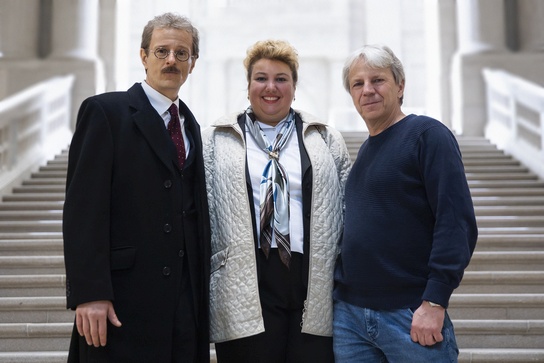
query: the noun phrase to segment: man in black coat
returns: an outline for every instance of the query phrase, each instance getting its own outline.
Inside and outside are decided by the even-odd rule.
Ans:
[[[192,113],[178,97],[179,90],[194,68],[199,52],[199,33],[186,18],[168,13],[153,18],[144,28],[140,53],[146,72],[146,81],[134,85],[126,92],[112,92],[88,98],[81,106],[70,150],[63,221],[67,306],[77,311],[68,362],[209,362],[208,316],[209,280],[209,220],[205,186],[200,129]]]

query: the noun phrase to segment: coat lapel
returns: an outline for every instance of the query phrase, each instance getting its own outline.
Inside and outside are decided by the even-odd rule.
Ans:
[[[173,172],[175,171],[175,163],[177,162],[174,158],[176,154],[174,148],[174,146],[170,139],[163,120],[150,103],[140,84],[136,84],[128,90],[130,106],[135,110],[132,116],[135,124],[140,130],[143,136],[161,161]]]

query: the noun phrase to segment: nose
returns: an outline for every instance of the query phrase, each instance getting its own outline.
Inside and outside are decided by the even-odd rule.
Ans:
[[[375,89],[373,84],[370,82],[365,82],[363,86],[363,94],[369,94],[374,93]]]
[[[176,56],[174,51],[169,51],[168,56],[167,54],[166,61],[169,63],[176,63]]]
[[[268,90],[272,90],[276,88],[275,85],[275,84],[274,80],[270,80],[266,82],[266,89]]]

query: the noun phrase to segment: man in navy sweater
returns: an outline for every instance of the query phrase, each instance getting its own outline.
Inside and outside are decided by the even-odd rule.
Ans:
[[[454,135],[445,125],[429,117],[404,114],[401,109],[405,80],[402,64],[387,46],[364,46],[347,59],[343,73],[344,86],[351,96],[356,109],[367,125],[369,137],[362,146],[346,184],[346,210],[344,234],[335,274],[334,345],[336,362],[456,362],[458,354],[452,323],[446,311],[451,294],[458,286],[474,250],[477,238],[477,229],[472,201],[465,174],[460,151]]]

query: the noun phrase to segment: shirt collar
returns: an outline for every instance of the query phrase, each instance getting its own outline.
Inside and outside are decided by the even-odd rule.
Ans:
[[[162,115],[167,112],[172,103],[174,103],[179,107],[179,97],[177,97],[175,101],[171,101],[168,97],[164,96],[153,88],[144,80],[141,84],[143,89],[147,96],[151,104],[158,114]]]

